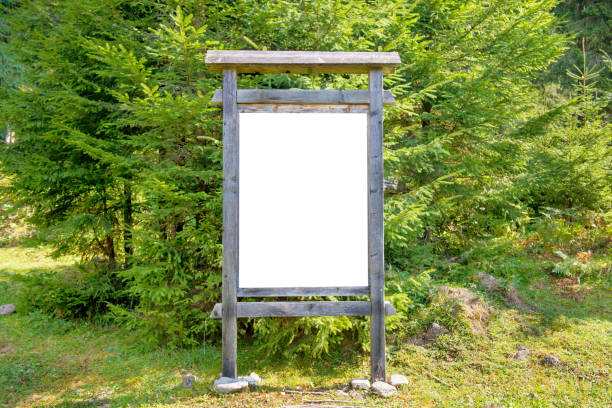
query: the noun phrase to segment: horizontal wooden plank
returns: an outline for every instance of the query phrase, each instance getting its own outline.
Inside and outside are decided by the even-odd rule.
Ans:
[[[303,317],[308,316],[312,317],[317,316],[366,316],[371,314],[371,303],[367,301],[340,301],[336,302],[332,301],[301,301],[296,302],[237,302],[237,318],[260,317]],[[222,318],[222,304],[217,302],[210,316],[212,318]],[[385,302],[385,313],[392,316],[397,314],[390,302]]]
[[[276,297],[309,296],[363,296],[371,294],[368,286],[359,287],[312,287],[290,288],[238,288],[237,297]]]
[[[369,104],[369,90],[315,90],[293,89],[238,89],[237,104]],[[396,101],[391,93],[387,90],[383,92],[383,105],[393,105]],[[217,89],[214,94],[211,100],[211,104],[222,105],[222,89]]]
[[[366,73],[375,68],[382,69],[384,73],[392,73],[395,67],[400,65],[401,61],[398,52],[335,52],[313,51],[261,51],[239,50],[208,50],[205,61],[209,70],[213,72],[220,72],[224,69],[233,68],[239,73]]]
[[[354,104],[281,104],[239,104],[238,109],[240,113],[262,112],[267,113],[367,113],[369,110],[369,105],[364,104],[360,105]]]

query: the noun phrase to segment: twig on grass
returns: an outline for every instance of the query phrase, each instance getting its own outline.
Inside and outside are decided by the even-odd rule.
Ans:
[[[308,403],[327,403],[331,402],[338,403],[348,403],[358,404],[362,404],[366,403],[361,401],[343,400],[303,400],[303,402]]]
[[[448,387],[453,387],[447,383],[439,378],[428,372],[426,372],[426,374],[435,380]]]
[[[282,406],[279,408],[375,408],[373,407],[368,407],[357,405],[312,405],[308,404],[310,405],[300,405]]]
[[[321,395],[325,395],[329,393],[325,392],[309,391],[303,391],[287,390],[282,391],[286,393],[297,394],[306,394]]]

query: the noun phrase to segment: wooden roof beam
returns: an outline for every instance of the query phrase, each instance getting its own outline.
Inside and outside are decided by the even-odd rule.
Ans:
[[[373,69],[382,69],[384,73],[392,73],[396,67],[400,65],[401,61],[398,52],[335,52],[313,51],[256,51],[234,50],[208,50],[205,61],[209,70],[213,72],[220,72],[226,69],[234,69],[238,73],[309,73],[364,74]]]

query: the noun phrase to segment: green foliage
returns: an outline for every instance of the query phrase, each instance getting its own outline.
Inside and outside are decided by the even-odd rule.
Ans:
[[[598,84],[599,76],[602,70],[588,65],[585,52],[581,68],[574,66],[573,71],[568,71],[568,75],[575,80],[573,91],[576,98],[551,125],[549,131],[536,136],[531,143],[526,145],[526,154],[531,159],[526,166],[527,171],[519,183],[523,192],[528,194],[523,199],[537,214],[543,206],[562,209],[576,207],[583,210],[605,212],[609,211],[612,200],[612,177],[611,166],[612,148],[610,134],[612,129],[605,116],[606,102],[602,103],[603,99]],[[605,68],[612,73],[612,66]]]
[[[365,324],[356,318],[340,317],[316,317],[314,318],[288,318],[266,319],[253,319],[253,330],[258,340],[258,345],[260,349],[268,354],[281,355],[288,358],[297,353],[302,353],[316,357],[329,352],[331,347],[340,345],[343,340],[358,339],[359,331],[368,332]]]
[[[590,253],[584,252],[579,253],[575,258],[571,257],[560,251],[555,252],[563,260],[556,264],[552,271],[553,274],[563,277],[575,279],[579,282],[587,278],[601,278],[605,276],[609,277],[612,271],[612,265],[608,265],[603,262],[598,262],[590,260]]]
[[[394,307],[397,312],[397,316],[390,316],[386,318],[386,328],[389,334],[402,331],[409,322],[414,319],[415,313],[426,304],[429,303],[429,296],[433,286],[433,282],[430,275],[430,271],[426,271],[418,275],[412,276],[405,272],[389,271],[387,276],[386,289],[387,298]]]
[[[612,17],[612,8],[606,0],[591,0],[587,1],[577,0],[563,0],[553,9],[554,13],[564,19],[563,30],[572,36],[573,44],[559,60],[551,66],[541,80],[559,82],[566,86],[570,86],[571,81],[564,73],[574,65],[581,65],[585,49],[589,60],[599,64],[604,60],[606,55],[612,53],[612,33],[609,22]],[[612,79],[612,75],[606,74],[608,80]]]
[[[0,27],[3,43],[0,56],[24,71],[20,78],[0,87],[0,118],[16,132],[16,142],[0,146],[0,171],[11,179],[3,193],[10,210],[27,208],[29,219],[54,246],[57,254],[77,254],[86,260],[101,256],[115,267],[85,278],[93,284],[71,288],[57,277],[42,276],[23,283],[34,306],[65,316],[87,316],[110,309],[109,317],[141,333],[144,342],[179,347],[219,338],[219,323],[206,319],[214,303],[220,301],[222,209],[222,143],[220,110],[208,103],[214,89],[221,87],[221,77],[206,70],[203,53],[210,48],[313,50],[398,51],[404,63],[395,74],[386,77],[385,87],[393,92],[398,104],[386,111],[385,128],[385,239],[389,297],[400,313],[389,321],[390,332],[401,331],[425,304],[434,278],[465,280],[476,268],[493,269],[507,277],[532,274],[534,267],[508,239],[550,208],[609,211],[609,127],[605,118],[606,76],[598,83],[591,68],[571,71],[582,84],[570,97],[561,92],[551,105],[533,84],[545,68],[563,54],[568,43],[553,12],[558,3],[554,0],[438,1],[279,1],[244,0],[220,3],[112,0],[102,3],[92,0],[44,1],[27,1],[1,9],[8,17]],[[332,318],[260,320],[241,323],[241,333],[252,336],[267,352],[306,352],[318,355],[348,342],[366,345],[368,334],[366,319]],[[365,75],[241,75],[240,88],[282,88],[363,89],[368,85]],[[518,257],[511,259],[503,253],[510,247]],[[40,300],[51,289],[58,293]]]
[[[113,265],[105,264],[80,266],[67,270],[60,270],[56,272],[43,272],[27,275],[15,275],[11,279],[19,284],[19,309],[25,311],[40,311],[58,318],[90,318],[104,314],[108,309],[108,304],[129,304],[132,299],[122,288],[119,280],[113,270]]]

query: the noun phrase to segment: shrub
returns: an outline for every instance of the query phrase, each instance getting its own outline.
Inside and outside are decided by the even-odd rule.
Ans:
[[[598,279],[609,276],[612,271],[612,266],[604,262],[599,262],[592,260],[592,256],[590,252],[580,252],[574,257],[569,256],[561,251],[556,251],[557,255],[562,258],[562,261],[556,264],[552,270],[552,273],[558,276],[568,278],[577,279],[579,283],[583,279]]]
[[[108,311],[108,304],[132,304],[135,299],[124,290],[124,285],[116,274],[116,265],[105,263],[100,264],[78,265],[74,267],[51,272],[40,272],[27,275],[15,275],[11,277],[19,286],[18,296],[20,308],[26,311],[37,309],[59,318],[90,318],[99,317]]]

